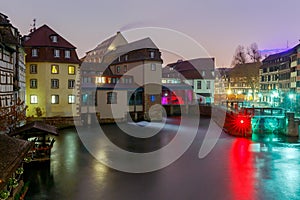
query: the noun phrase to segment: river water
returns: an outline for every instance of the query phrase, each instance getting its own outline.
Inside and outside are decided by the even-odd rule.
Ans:
[[[51,157],[51,163],[33,167],[26,171],[25,177],[30,180],[30,187],[26,199],[33,200],[135,200],[170,200],[196,200],[200,199],[211,200],[235,200],[278,199],[283,200],[300,199],[300,147],[297,139],[281,138],[273,135],[263,136],[255,136],[251,139],[235,138],[222,133],[217,143],[211,152],[204,159],[199,159],[198,154],[208,128],[209,119],[201,119],[196,137],[189,149],[180,158],[170,165],[158,171],[138,174],[121,172],[110,168],[102,164],[90,154],[81,141],[75,128],[64,129],[56,140]],[[113,124],[102,126],[110,135],[111,141],[125,149],[135,152],[147,152],[156,150],[174,139],[178,125],[178,118],[174,118],[167,122],[175,129],[172,131],[164,130],[150,140],[136,140],[123,135],[118,135],[119,129]]]

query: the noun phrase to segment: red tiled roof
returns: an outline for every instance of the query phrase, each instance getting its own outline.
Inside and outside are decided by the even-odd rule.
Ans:
[[[74,46],[61,36],[58,34],[48,26],[46,25],[44,25],[37,29],[33,32],[28,35],[31,38],[24,42],[24,46],[37,47],[59,47],[64,48],[75,49],[76,47]],[[56,43],[51,41],[50,36],[51,36],[54,35],[58,36],[58,40]]]

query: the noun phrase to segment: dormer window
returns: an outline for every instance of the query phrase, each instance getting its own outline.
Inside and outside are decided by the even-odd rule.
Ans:
[[[32,57],[38,57],[38,50],[35,48],[33,48],[32,51]]]
[[[57,43],[58,42],[58,38],[57,35],[53,35],[51,36],[50,37],[52,42]]]

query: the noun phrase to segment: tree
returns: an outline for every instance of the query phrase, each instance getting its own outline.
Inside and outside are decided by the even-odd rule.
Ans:
[[[252,43],[250,46],[250,47],[247,48],[247,54],[249,57],[252,63],[253,62],[260,62],[260,61],[262,58],[260,51],[258,49],[258,45],[256,43]]]
[[[235,53],[233,57],[232,64],[232,66],[234,66],[238,64],[245,64],[247,61],[247,55],[245,51],[245,47],[241,45],[239,45],[236,49]]]
[[[7,107],[0,107],[0,131],[2,132],[9,133],[14,131],[16,127],[20,126],[22,122],[24,122],[26,119],[26,112],[27,106],[26,106],[24,101],[22,101],[18,98],[13,106]]]

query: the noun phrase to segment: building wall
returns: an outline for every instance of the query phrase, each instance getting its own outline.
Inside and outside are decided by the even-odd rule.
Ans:
[[[79,65],[77,64],[58,63],[40,62],[27,62],[26,65],[26,101],[28,106],[27,113],[27,117],[36,116],[36,109],[37,107],[41,108],[42,112],[42,117],[48,117],[57,116],[66,117],[75,116],[79,116],[79,112],[80,96],[79,92],[80,76]],[[59,89],[51,89],[51,79],[59,79]],[[59,74],[51,74],[51,65],[55,64],[59,66]],[[59,95],[59,104],[51,104],[51,95]],[[37,74],[30,74],[30,65],[33,64],[37,65]],[[75,66],[75,75],[68,75],[68,66],[70,65]],[[30,79],[37,79],[37,89],[30,88]],[[68,80],[75,80],[75,84],[74,89],[68,89]],[[68,95],[75,95],[75,104],[68,103]],[[38,101],[36,104],[30,102],[31,95],[37,95]]]
[[[13,61],[14,61],[13,56],[14,54],[4,48],[0,48],[0,82],[0,97],[1,105],[2,107],[11,106],[13,102],[13,96],[14,94],[13,87],[14,64]]]
[[[100,118],[101,119],[124,119],[126,116],[128,111],[129,111],[127,95],[127,91],[125,90],[117,90],[119,91],[113,90],[97,90],[97,103],[96,110],[98,114],[99,112]],[[107,96],[109,92],[115,92],[117,96],[117,100],[115,104],[109,104],[107,101]]]

